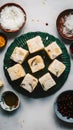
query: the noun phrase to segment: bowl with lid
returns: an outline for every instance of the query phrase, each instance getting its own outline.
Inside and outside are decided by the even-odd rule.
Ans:
[[[58,15],[56,22],[57,31],[58,31],[60,37],[64,42],[65,43],[72,43],[73,41],[73,9],[67,9],[63,11]]]
[[[2,93],[1,98],[0,104],[2,109],[6,111],[11,112],[17,109],[18,109],[20,102],[19,98],[16,93],[15,93],[12,91],[6,91]]]
[[[4,5],[0,7],[0,29],[6,32],[11,32],[9,33],[14,32],[18,32],[22,27],[23,29],[24,24],[25,26],[26,20],[26,12],[25,11],[21,6],[16,3],[8,3],[4,4]]]

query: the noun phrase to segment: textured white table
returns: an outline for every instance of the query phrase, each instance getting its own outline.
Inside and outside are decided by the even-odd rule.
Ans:
[[[0,110],[0,130],[22,130],[62,130],[73,130],[73,125],[64,123],[57,119],[56,115],[55,117],[54,109],[53,104],[54,106],[54,102],[59,93],[63,92],[64,90],[73,89],[73,61],[71,58],[71,70],[70,72],[67,80],[63,86],[59,91],[52,95],[45,98],[37,99],[31,99],[16,92],[19,96],[21,101],[20,107],[17,111],[12,114],[8,114]],[[64,10],[68,8],[73,8],[73,0],[65,0],[67,1],[61,0],[12,0],[0,0],[0,6],[8,2],[15,2],[21,5],[25,10],[27,14],[27,21],[25,26],[19,33],[11,35],[9,33],[8,37],[8,41],[7,45],[3,51],[1,52],[0,53],[0,77],[4,82],[4,86],[1,91],[0,89],[0,95],[3,91],[7,90],[11,90],[14,91],[7,81],[7,80],[4,74],[3,67],[3,61],[5,53],[8,47],[15,38],[15,37],[19,36],[24,33],[32,31],[40,31],[47,32],[57,37],[58,37],[56,29],[56,19],[59,13]],[[65,45],[67,48],[69,53],[69,45]],[[46,26],[46,23],[48,23],[48,26]]]

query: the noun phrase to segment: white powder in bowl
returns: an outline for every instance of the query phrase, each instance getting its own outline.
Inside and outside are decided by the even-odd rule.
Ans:
[[[19,8],[15,6],[11,5],[13,6],[7,6],[3,9],[2,10],[0,14],[0,22],[1,26],[5,29],[14,30],[18,30],[22,25],[25,21],[25,15],[23,11]]]
[[[73,14],[71,14],[67,16],[66,15],[65,19],[63,31],[64,34],[69,36],[73,36]]]

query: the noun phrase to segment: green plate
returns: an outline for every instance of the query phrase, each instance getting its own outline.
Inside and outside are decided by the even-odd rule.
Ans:
[[[5,55],[4,62],[4,70],[6,77],[8,81],[14,89],[23,94],[34,98],[38,98],[48,96],[54,93],[60,89],[63,85],[67,79],[68,75],[70,71],[70,58],[66,49],[66,48],[62,42],[57,38],[47,33],[41,32],[30,32],[25,34],[24,34],[19,37],[16,38],[7,50],[7,51]],[[11,81],[7,71],[7,67],[8,68],[15,64],[15,62],[13,62],[10,58],[11,55],[15,47],[18,46],[28,50],[28,48],[26,44],[26,42],[27,40],[36,36],[38,35],[41,36],[42,40],[43,40],[44,46],[46,46],[50,44],[51,42],[56,41],[58,45],[59,45],[62,50],[63,54],[62,52],[62,55],[57,58],[59,60],[63,62],[66,66],[66,68],[63,74],[58,78],[57,78],[53,75],[51,74],[55,81],[56,81],[56,85],[47,91],[44,91],[41,86],[39,82],[37,86],[35,89],[32,93],[27,92],[27,91],[20,87],[20,82],[21,84],[22,79],[11,82],[13,81]],[[41,55],[44,60],[46,68],[41,71],[35,73],[32,75],[36,77],[37,78],[38,78],[43,75],[47,72],[48,72],[48,68],[47,70],[49,64],[53,61],[51,60],[50,60],[45,51],[41,51],[39,52],[38,52],[34,54],[30,54],[26,59],[24,63],[22,64],[26,72],[26,73],[30,73],[32,74],[31,70],[30,69],[28,63],[27,65],[27,60],[32,57],[38,54]]]

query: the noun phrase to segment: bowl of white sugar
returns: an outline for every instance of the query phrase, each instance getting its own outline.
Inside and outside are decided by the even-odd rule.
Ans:
[[[58,31],[60,37],[64,42],[65,43],[73,43],[73,9],[67,9],[63,11],[58,15],[56,22],[57,31]]]
[[[21,29],[22,29],[26,22],[26,13],[24,9],[19,5],[15,3],[7,3],[1,7],[0,10],[0,29],[6,32],[17,32]]]

